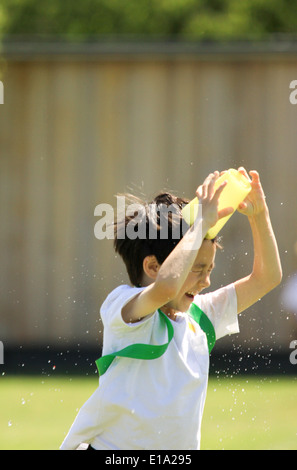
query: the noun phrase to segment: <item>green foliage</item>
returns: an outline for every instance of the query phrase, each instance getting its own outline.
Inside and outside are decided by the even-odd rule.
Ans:
[[[32,36],[40,38],[56,37],[66,39],[87,39],[104,36],[111,37],[124,37],[195,39],[257,39],[266,38],[276,34],[294,35],[297,31],[297,3],[290,0],[109,0],[85,0],[81,2],[75,2],[71,0],[53,0],[49,1],[35,0],[2,0],[0,11],[0,26],[2,34],[12,36]]]

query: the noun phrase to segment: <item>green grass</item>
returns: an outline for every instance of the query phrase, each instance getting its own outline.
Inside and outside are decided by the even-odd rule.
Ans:
[[[72,379],[63,377],[4,377],[0,378],[1,411],[0,416],[0,450],[47,450],[58,449],[73,421],[78,410],[94,391],[98,383],[98,378],[80,378],[76,377]]]
[[[240,377],[232,379],[210,379],[202,429],[202,449],[249,450],[297,450],[297,408],[296,393],[297,381],[295,377],[283,377],[251,378]]]
[[[297,411],[296,390],[297,380],[293,377],[252,378],[239,376],[234,378],[210,378],[202,429],[202,449],[297,449]],[[95,389],[97,385],[97,378],[84,377],[32,377],[20,376],[16,377],[2,376],[0,380],[1,400],[0,427],[0,450],[58,449],[78,410]]]

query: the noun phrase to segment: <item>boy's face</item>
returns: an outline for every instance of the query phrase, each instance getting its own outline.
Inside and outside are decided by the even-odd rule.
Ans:
[[[216,245],[210,240],[204,240],[191,270],[182,288],[176,298],[169,302],[169,303],[165,306],[178,312],[184,312],[188,310],[196,295],[200,293],[204,289],[210,287],[210,276],[214,266],[216,251]]]

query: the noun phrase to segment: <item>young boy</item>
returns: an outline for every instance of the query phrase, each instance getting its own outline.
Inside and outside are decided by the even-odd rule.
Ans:
[[[238,327],[237,314],[248,308],[280,283],[282,274],[278,251],[258,173],[250,171],[252,190],[246,200],[237,209],[249,219],[254,241],[254,266],[250,275],[214,292],[200,296],[201,291],[210,286],[210,276],[214,267],[217,244],[215,240],[205,239],[208,230],[221,218],[231,213],[231,207],[218,212],[218,199],[226,183],[213,191],[219,172],[211,173],[197,190],[196,194],[202,207],[202,216],[178,241],[172,237],[174,222],[168,215],[168,222],[172,224],[167,239],[161,238],[129,239],[118,235],[115,240],[116,251],[123,257],[133,287],[124,284],[112,291],[102,305],[101,314],[104,325],[103,356],[113,353],[133,344],[163,345],[168,343],[165,353],[151,360],[144,360],[126,357],[116,357],[108,369],[100,378],[100,385],[80,411],[60,449],[75,449],[82,443],[88,443],[90,450],[120,450],[164,449],[195,450],[200,448],[200,429],[207,388],[209,365],[209,351],[207,335],[195,320],[187,313],[192,304],[197,305],[207,316],[213,325],[216,339],[239,331]],[[185,201],[168,194],[164,194],[155,199],[155,203],[169,205],[173,203],[181,208]],[[151,221],[147,211],[145,217],[146,228]],[[126,217],[124,227],[133,221],[133,217]],[[248,178],[245,168],[239,170]],[[182,219],[180,210],[177,220],[181,223]],[[169,342],[169,331],[174,338]],[[155,226],[159,229],[161,218]]]

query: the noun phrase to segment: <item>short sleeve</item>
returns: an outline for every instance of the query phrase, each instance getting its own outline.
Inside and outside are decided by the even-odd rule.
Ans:
[[[237,309],[237,297],[234,283],[213,292],[197,296],[194,301],[208,317],[211,321],[215,329],[217,339],[221,338],[227,335],[238,333],[239,329]]]
[[[138,327],[151,317],[151,314],[140,321],[132,324],[127,323],[123,321],[122,314],[122,310],[124,306],[144,289],[143,287],[141,288],[132,287],[128,285],[121,285],[115,289],[108,295],[106,299],[103,303],[101,307],[100,312],[104,327],[109,329],[116,333],[121,331],[124,329],[134,329]]]

